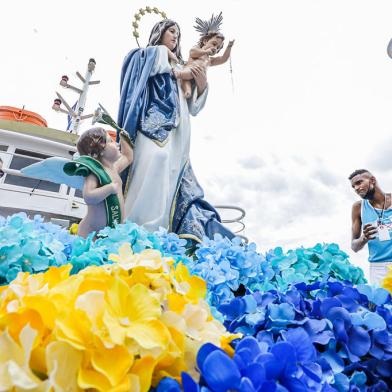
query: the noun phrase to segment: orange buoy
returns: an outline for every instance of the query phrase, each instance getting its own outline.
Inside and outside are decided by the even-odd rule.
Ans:
[[[45,119],[37,113],[25,110],[24,108],[19,108],[7,106],[0,106],[0,119],[12,121],[28,123],[44,127],[47,127],[47,123]]]

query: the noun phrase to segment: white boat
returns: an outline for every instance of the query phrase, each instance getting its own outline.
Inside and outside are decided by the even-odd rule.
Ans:
[[[81,192],[65,185],[61,185],[46,181],[42,181],[23,176],[19,171],[24,167],[53,156],[57,156],[71,159],[76,150],[75,144],[78,136],[75,134],[29,123],[23,121],[23,108],[20,112],[20,119],[13,121],[0,119],[0,157],[2,158],[4,175],[0,179],[0,215],[8,216],[14,213],[23,211],[30,215],[40,214],[49,219],[57,219],[57,223],[68,225],[74,222],[78,222],[86,214],[86,206],[82,198]]]

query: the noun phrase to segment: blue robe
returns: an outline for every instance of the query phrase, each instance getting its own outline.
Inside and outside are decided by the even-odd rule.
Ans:
[[[196,115],[201,107],[196,110],[191,108],[198,99],[194,90],[193,103],[185,100],[172,73],[167,58],[167,49],[161,46],[133,50],[125,58],[121,75],[121,94],[118,121],[118,125],[126,130],[135,144],[135,161],[130,173],[126,173],[127,181],[126,190],[130,186],[125,206],[126,216],[149,229],[158,229],[157,224],[162,225],[183,237],[201,242],[203,235],[212,238],[216,232],[232,239],[233,234],[221,224],[221,220],[216,210],[205,200],[203,191],[196,179],[189,161],[189,144],[190,132],[189,113]],[[155,209],[155,203],[162,204],[163,217],[155,220],[148,208]],[[153,188],[154,183],[163,184],[169,183],[169,200],[164,200],[165,196],[158,193],[168,191]],[[168,177],[165,181],[161,181],[160,175]],[[139,214],[138,208],[148,210]],[[156,199],[150,194],[156,191]],[[138,145],[139,152],[144,151],[142,157],[138,153]],[[150,224],[142,220],[151,220]],[[137,195],[139,191],[144,196]],[[153,146],[153,142],[160,147]]]

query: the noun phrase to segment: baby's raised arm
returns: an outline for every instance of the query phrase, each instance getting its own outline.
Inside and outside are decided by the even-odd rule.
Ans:
[[[94,174],[90,174],[90,175],[86,177],[84,184],[83,191],[83,197],[87,205],[93,205],[98,204],[106,199],[109,195],[113,194],[117,194],[118,190],[118,184],[112,183],[105,185],[101,187],[98,187],[98,179]]]
[[[220,65],[224,63],[229,59],[231,51],[231,49],[234,43],[234,40],[230,40],[232,41],[229,41],[228,45],[225,50],[222,56],[214,57],[211,58],[211,66],[213,66]]]
[[[120,133],[121,156],[115,164],[118,173],[120,173],[132,163],[133,159],[133,147],[132,149],[131,141],[127,132],[123,130]]]

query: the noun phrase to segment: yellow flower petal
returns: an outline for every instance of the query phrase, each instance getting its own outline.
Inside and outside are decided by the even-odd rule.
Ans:
[[[170,339],[170,335],[165,325],[161,321],[157,320],[150,320],[145,322],[135,323],[131,323],[131,325],[127,327],[127,336],[133,339],[142,347],[146,349],[150,349],[157,348],[164,349],[168,344]]]
[[[0,318],[0,328],[8,328],[9,333],[14,340],[18,341],[21,331],[28,325],[36,331],[41,338],[46,328],[43,322],[41,317],[37,311],[29,309],[27,309],[19,313],[11,313],[7,314]]]
[[[172,293],[167,296],[168,305],[168,309],[175,312],[180,313],[184,310],[184,308],[187,303],[186,298],[182,295],[176,293]]]
[[[79,296],[78,297],[75,303],[75,308],[84,311],[87,315],[92,323],[96,324],[102,316],[105,308],[104,292],[97,290],[91,290]]]
[[[32,389],[38,387],[42,381],[33,374],[29,366],[30,355],[37,333],[37,332],[28,325],[21,330],[19,337],[20,347],[5,330],[0,336],[0,390],[5,391],[12,390],[12,387],[17,387],[27,389]]]
[[[130,288],[130,295],[128,299],[128,312],[130,319],[134,321],[149,320],[159,318],[162,312],[160,302],[153,296],[151,291],[147,289],[143,284],[137,284]]]
[[[227,334],[222,335],[220,341],[221,344],[220,345],[223,350],[231,357],[233,357],[235,351],[231,345],[230,344],[234,339],[241,338],[243,335],[240,333],[235,334],[231,334],[225,333]]]
[[[124,280],[119,278],[115,278],[112,283],[110,287],[106,294],[108,299],[108,303],[109,303],[115,315],[120,318],[127,317],[129,312],[134,310],[129,308],[129,303],[130,289]]]
[[[123,345],[126,337],[126,329],[125,327],[121,325],[120,320],[111,312],[105,311],[104,314],[103,319],[103,323],[105,326],[108,332],[110,338],[114,345]]]
[[[207,286],[205,281],[201,278],[196,276],[193,276],[189,278],[188,282],[190,286],[190,289],[187,294],[187,297],[196,302],[200,299],[204,299],[206,297],[207,291]]]
[[[128,377],[129,382],[130,386],[129,392],[139,392],[141,391],[140,387],[140,383],[138,375],[134,374],[129,374]]]
[[[161,317],[161,321],[168,327],[172,327],[183,334],[185,334],[186,330],[187,327],[186,322],[183,317],[172,311],[167,311],[163,313]]]
[[[139,388],[140,392],[148,392],[151,386],[152,375],[155,367],[156,362],[154,358],[150,356],[146,356],[136,361],[132,368],[131,373],[139,377]]]
[[[82,353],[74,348],[72,346],[65,342],[56,341],[49,344],[46,349],[46,356],[49,378],[51,387],[53,387],[55,391],[75,391],[78,389],[77,384],[77,377],[82,359]]]
[[[112,386],[107,378],[103,374],[92,369],[82,368],[79,370],[78,379],[78,386],[83,389],[87,389],[92,388],[98,391],[106,392],[110,390]]]
[[[83,311],[79,310],[72,310],[67,316],[61,319],[56,320],[56,327],[53,333],[54,337],[61,341],[67,342],[75,348],[81,350],[88,349],[92,345],[91,322]]]
[[[105,375],[106,378],[110,381],[111,385],[115,386],[120,384],[133,364],[133,357],[123,346],[117,346],[112,349],[108,349],[102,348],[94,352],[91,359],[91,363],[96,370]]]
[[[54,305],[49,299],[43,296],[39,295],[40,296],[25,296],[23,300],[24,305],[29,308],[33,310],[37,311],[46,327],[52,330],[55,324],[55,319],[57,315],[56,307]]]
[[[45,272],[44,276],[44,280],[48,283],[48,287],[51,288],[55,286],[69,277],[70,272],[72,268],[72,264],[68,264],[60,267],[51,267]]]

